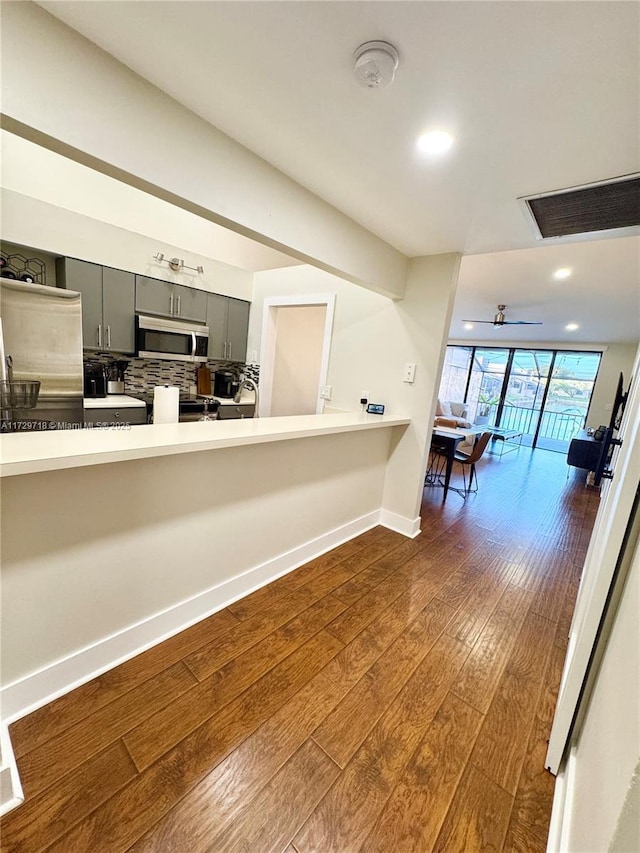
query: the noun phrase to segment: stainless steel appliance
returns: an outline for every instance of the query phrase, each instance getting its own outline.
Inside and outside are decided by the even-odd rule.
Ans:
[[[220,404],[216,401],[209,397],[199,397],[197,398],[181,398],[179,401],[179,422],[188,422],[206,420],[217,420]]]
[[[35,409],[14,411],[12,418],[12,427],[19,430],[34,429],[82,428],[83,422],[83,380],[81,295],[74,291],[0,278],[0,363],[3,369],[2,380],[7,378],[4,368],[7,356],[11,356],[14,379],[18,381],[40,381],[40,391]]]
[[[192,323],[186,323],[168,319],[143,315],[136,315],[136,355],[140,357],[165,359],[192,362],[206,362],[208,357],[209,343],[209,327]]]
[[[107,365],[107,393],[111,395],[121,395],[125,394],[125,372],[130,361],[124,360],[116,360]]]

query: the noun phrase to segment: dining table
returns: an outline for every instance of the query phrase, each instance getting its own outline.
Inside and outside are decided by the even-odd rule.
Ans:
[[[443,456],[445,460],[444,478],[441,482],[439,476],[428,484],[429,472],[425,480],[425,485],[443,485],[443,502],[446,501],[457,447],[464,439],[472,437],[476,439],[478,435],[485,431],[483,427],[458,428],[438,426],[433,429],[431,441],[431,453]]]

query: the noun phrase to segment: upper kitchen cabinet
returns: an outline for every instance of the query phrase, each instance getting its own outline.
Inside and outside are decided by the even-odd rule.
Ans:
[[[135,299],[135,310],[139,313],[156,315],[201,323],[205,323],[207,316],[207,293],[201,290],[142,276],[136,274]]]
[[[240,361],[245,361],[248,332],[250,302],[216,294],[208,294],[207,301],[207,324],[209,328],[209,357],[213,359]]]
[[[109,350],[125,353],[133,353],[135,349],[134,321],[135,285],[135,274],[69,258],[59,258],[56,263],[57,284],[71,290],[79,291],[82,295],[82,313],[83,347],[88,349]]]

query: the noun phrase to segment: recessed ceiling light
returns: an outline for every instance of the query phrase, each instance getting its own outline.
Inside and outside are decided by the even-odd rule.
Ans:
[[[420,136],[417,141],[417,146],[420,151],[427,154],[436,154],[443,153],[449,150],[453,143],[453,139],[452,135],[444,131],[430,131]]]
[[[570,323],[565,326],[566,330],[570,331],[574,331],[578,329],[579,325],[576,323]]]
[[[558,268],[553,274],[555,279],[561,280],[570,277],[572,272],[571,268],[567,267]]]
[[[470,330],[474,328],[473,324],[471,323],[465,323],[464,326],[465,329]]]

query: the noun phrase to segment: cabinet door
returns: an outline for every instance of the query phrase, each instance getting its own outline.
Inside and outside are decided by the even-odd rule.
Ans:
[[[236,361],[246,361],[246,353],[248,332],[250,303],[230,297],[228,307],[227,342],[228,340],[227,353],[227,358]]]
[[[131,353],[135,352],[134,327],[135,297],[135,278],[134,274],[110,268],[103,267],[103,316],[105,328],[105,344],[108,349],[124,353]]]
[[[207,325],[209,328],[209,358],[221,360],[226,357],[227,341],[227,323],[229,298],[218,294],[207,294]]]
[[[137,313],[150,314],[168,317],[174,316],[175,307],[174,290],[174,285],[168,282],[150,278],[143,276],[135,275],[135,309]]]
[[[56,267],[58,286],[62,285],[67,289],[80,292],[82,296],[82,324],[83,348],[100,349],[105,345],[105,332],[103,322],[102,295],[102,266],[69,258],[62,258],[57,262]]]
[[[178,285],[174,285],[174,316],[179,319],[204,323],[206,322],[207,310],[207,292],[189,287]]]

